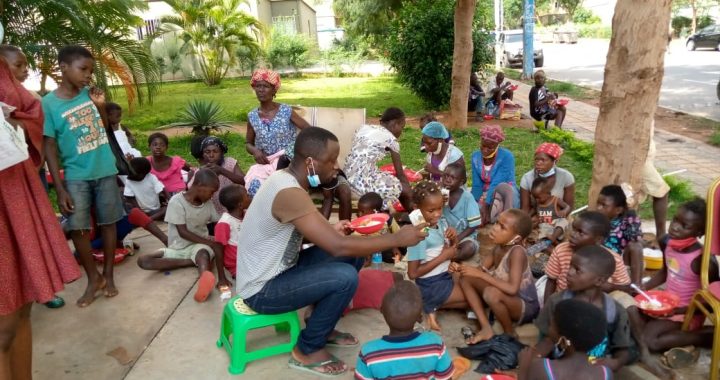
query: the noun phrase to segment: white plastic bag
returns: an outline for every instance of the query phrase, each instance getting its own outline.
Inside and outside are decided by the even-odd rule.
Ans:
[[[6,121],[4,115],[0,112],[0,170],[3,170],[26,160],[29,158],[27,145],[25,139],[24,132],[21,128],[15,129],[10,123]]]

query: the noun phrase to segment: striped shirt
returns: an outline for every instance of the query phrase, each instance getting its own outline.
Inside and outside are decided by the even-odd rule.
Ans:
[[[451,379],[454,369],[451,358],[440,336],[431,332],[415,332],[407,336],[399,337],[385,336],[379,339],[368,342],[361,348],[358,358],[355,371],[355,379],[361,380],[368,379],[391,379],[396,380],[429,379],[442,380]]]
[[[559,292],[567,289],[567,278],[573,253],[573,249],[567,241],[558,245],[553,251],[545,268],[545,272],[549,279],[556,279],[556,291]],[[615,270],[612,276],[609,278],[608,282],[615,285],[629,285],[631,281],[621,255],[614,254],[609,250],[606,249],[612,256],[615,261]]]

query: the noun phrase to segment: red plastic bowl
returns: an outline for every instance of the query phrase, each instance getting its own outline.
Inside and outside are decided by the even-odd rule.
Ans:
[[[396,212],[404,212],[405,210],[401,203],[399,201],[395,201],[392,206]]]
[[[404,172],[409,182],[416,182],[422,180],[422,175],[409,168],[404,168]],[[381,166],[379,169],[382,171],[389,173],[396,176],[396,172],[392,163]]]
[[[116,264],[122,262],[124,259],[129,253],[127,249],[123,248],[117,248],[115,251],[114,263]],[[100,250],[94,250],[92,254],[94,258],[97,262],[102,263],[104,262],[104,255],[102,251]]]
[[[503,374],[493,374],[489,375],[485,375],[480,378],[482,380],[516,380],[516,378],[512,376]]]
[[[561,99],[557,99],[556,104],[559,105],[564,106],[568,104],[569,103],[569,99],[565,98],[559,98]]]
[[[661,290],[651,290],[645,292],[650,296],[660,301],[662,305],[662,309],[649,309],[641,307],[641,303],[648,302],[646,298],[639,294],[634,297],[638,308],[644,313],[650,316],[662,317],[665,316],[670,315],[673,310],[679,303],[679,297],[672,293]]]
[[[350,228],[361,234],[372,234],[377,232],[383,229],[389,219],[390,215],[383,213],[374,213],[376,214],[371,214],[360,217],[354,220],[350,224]]]
[[[487,115],[483,115],[484,120],[493,120],[494,118],[494,116],[493,115],[489,115],[485,114]]]

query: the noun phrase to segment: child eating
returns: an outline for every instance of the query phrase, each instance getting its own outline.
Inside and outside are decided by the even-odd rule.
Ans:
[[[451,260],[456,256],[456,233],[453,227],[447,227],[447,221],[441,220],[444,200],[438,184],[425,180],[417,184],[414,189],[413,199],[428,226],[428,236],[422,241],[416,245],[408,248],[407,252],[408,268],[408,277],[415,281],[421,292],[423,304],[423,311],[427,316],[428,325],[432,330],[441,331],[436,318],[436,310],[442,308],[456,308],[465,306],[465,298],[459,285],[448,271]]]
[[[380,339],[370,341],[363,345],[358,356],[355,372],[355,379],[387,379],[391,378],[404,379],[427,379],[448,380],[452,378],[454,367],[447,349],[440,336],[431,332],[414,332],[414,323],[422,321],[423,300],[417,286],[408,281],[398,281],[383,297],[381,311],[390,330],[388,334]]]
[[[484,303],[488,305],[501,325],[506,334],[514,334],[513,320],[519,324],[528,323],[534,319],[539,309],[539,302],[534,280],[531,273],[525,249],[522,244],[532,230],[532,221],[526,213],[518,209],[510,209],[500,214],[498,221],[493,227],[489,235],[496,245],[491,255],[487,256],[479,267],[455,264],[450,269],[461,275],[460,283],[468,303],[478,319],[480,330],[466,342],[472,345],[491,338],[495,335],[485,312]]]
[[[570,379],[575,378],[605,380],[612,379],[612,370],[605,366],[592,365],[588,360],[588,352],[604,340],[607,327],[607,323],[602,311],[598,308],[589,303],[574,299],[567,299],[558,303],[552,316],[549,333],[549,337],[555,344],[562,356],[553,360],[537,358],[532,347],[526,347],[519,355],[519,361],[518,380]]]
[[[463,152],[454,145],[444,142],[451,136],[443,124],[433,121],[426,124],[422,129],[422,143],[427,153],[426,160],[425,170],[433,181],[440,181],[444,170],[448,165],[456,162],[464,166]]]
[[[196,173],[194,182],[189,190],[179,193],[172,197],[168,205],[165,220],[169,225],[168,238],[169,242],[168,247],[156,253],[142,256],[138,260],[138,264],[142,269],[149,270],[165,271],[180,268],[196,266],[198,270],[198,286],[193,298],[198,302],[204,302],[212,291],[215,279],[210,267],[213,256],[217,256],[216,263],[218,274],[218,287],[230,286],[230,282],[226,279],[223,266],[224,260],[224,247],[209,236],[207,227],[208,223],[217,221],[219,217],[209,201],[213,193],[218,190],[219,182],[216,174],[208,169],[201,169]]]
[[[128,175],[123,194],[125,198],[132,206],[140,209],[153,220],[160,220],[165,216],[166,207],[161,204],[160,195],[162,195],[166,200],[170,198],[164,188],[164,185],[151,172],[151,165],[148,159],[141,157],[135,157],[130,160],[130,164],[134,172]]]
[[[604,365],[617,372],[622,366],[627,365],[634,361],[636,350],[631,334],[626,310],[610,296],[604,293],[601,288],[615,270],[615,262],[603,247],[591,245],[579,249],[573,256],[567,278],[568,289],[560,293],[556,293],[549,298],[540,312],[535,322],[540,334],[540,341],[535,347],[537,354],[553,359],[562,357],[562,353],[550,337],[550,326],[552,317],[556,312],[557,305],[564,300],[573,299],[590,303],[602,310],[607,322],[606,339],[601,343],[587,352],[591,359],[595,360],[595,364]]]
[[[384,208],[383,201],[379,194],[373,192],[369,192],[360,197],[357,203],[357,217],[383,212],[388,213]],[[384,262],[391,263],[399,261],[403,257],[399,248],[395,248],[393,249],[382,252],[383,260]],[[397,232],[400,228],[400,227],[392,216],[388,220],[387,225],[381,230],[372,235],[378,235]]]
[[[561,199],[551,194],[552,187],[549,180],[544,177],[538,177],[533,181],[531,189],[531,194],[535,201],[535,206],[533,216],[537,219],[539,230],[538,240],[547,240],[553,245],[557,245],[564,237],[564,232],[568,225],[568,221],[566,218],[572,210],[570,206]]]
[[[634,211],[628,208],[627,199],[625,194],[621,187],[617,185],[609,185],[602,188],[598,197],[597,204],[597,211],[606,215],[610,220],[611,226],[611,230],[609,235],[603,244],[609,248],[624,259],[625,264],[630,266],[631,278],[632,282],[636,284],[642,283],[644,261],[641,240],[642,235],[640,219]]]
[[[192,170],[183,158],[176,156],[170,157],[166,155],[169,144],[168,137],[162,133],[153,133],[148,138],[148,143],[152,154],[146,158],[151,162],[151,173],[157,177],[163,184],[167,192],[171,195],[173,195],[186,189],[186,181],[183,176],[182,170],[189,172]]]
[[[237,185],[231,185],[224,188],[219,191],[219,200],[222,205],[227,211],[223,213],[216,225],[214,231],[214,240],[223,245],[224,249],[223,262],[224,266],[230,273],[233,279],[236,275],[238,236],[245,210],[249,207],[250,199],[244,187]]]
[[[477,239],[477,230],[481,222],[481,216],[479,206],[475,200],[471,192],[464,187],[467,180],[465,165],[458,163],[452,163],[445,168],[442,180],[443,185],[449,192],[447,203],[443,208],[443,216],[448,222],[458,233],[457,241],[458,239],[457,253],[454,259],[456,261],[463,261],[472,258],[479,250],[479,243]]]

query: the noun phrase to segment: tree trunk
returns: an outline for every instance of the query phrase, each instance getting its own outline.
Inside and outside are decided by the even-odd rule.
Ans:
[[[695,0],[690,0],[690,5],[692,10],[692,14],[691,25],[692,34],[696,33],[697,25],[697,5]]]
[[[469,93],[470,78],[472,69],[473,48],[472,33],[472,27],[476,4],[476,0],[458,0],[457,3],[454,16],[454,43],[451,92],[450,105],[450,119],[447,126],[452,129],[463,129],[467,127],[467,108]]]
[[[595,133],[595,145],[592,182],[588,198],[590,206],[594,208],[600,189],[607,184],[629,183],[637,192],[642,186],[642,170],[646,159],[650,141],[650,131],[655,113],[664,72],[664,59],[667,43],[667,25],[669,25],[671,0],[647,1],[619,0],[616,5],[612,23],[612,36],[608,52],[600,103],[600,110]]]

